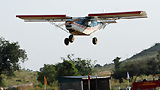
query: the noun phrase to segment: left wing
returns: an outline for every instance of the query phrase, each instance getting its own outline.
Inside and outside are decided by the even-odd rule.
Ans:
[[[145,11],[132,11],[128,12],[122,12],[108,13],[100,13],[92,14],[88,14],[89,17],[94,17],[98,20],[111,20],[124,19],[128,19],[143,18],[147,18],[147,15]]]
[[[24,20],[26,22],[63,22],[68,20],[72,20],[72,17],[71,17],[64,15],[16,15],[16,17],[17,17]]]

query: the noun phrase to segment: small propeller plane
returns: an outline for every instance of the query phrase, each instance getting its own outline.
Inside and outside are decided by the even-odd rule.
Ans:
[[[24,20],[26,22],[49,22],[53,25],[54,25],[67,32],[71,34],[69,37],[64,40],[65,45],[68,45],[74,41],[74,35],[79,35],[84,36],[82,35],[89,36],[94,33],[100,30],[105,28],[108,24],[115,23],[117,23],[117,20],[122,19],[130,19],[143,18],[147,18],[147,15],[145,11],[129,11],[127,12],[123,12],[105,13],[96,13],[88,14],[88,16],[82,17],[72,17],[64,15],[16,15],[16,17],[17,17]],[[92,42],[95,46],[97,43],[97,38],[95,37],[93,39],[92,37]],[[64,23],[66,29],[64,29],[60,23]],[[61,22],[58,24],[56,23]]]

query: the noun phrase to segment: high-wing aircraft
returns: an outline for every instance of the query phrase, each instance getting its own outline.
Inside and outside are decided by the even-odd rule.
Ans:
[[[145,11],[129,11],[127,12],[123,12],[105,13],[96,13],[88,14],[88,16],[82,17],[74,17],[63,15],[16,15],[16,17],[17,17],[24,20],[26,22],[49,22],[57,27],[58,27],[63,30],[71,34],[69,37],[64,40],[65,45],[68,45],[74,41],[74,35],[79,35],[83,36],[84,35],[89,36],[94,33],[100,30],[105,28],[106,26],[107,25],[113,23],[117,23],[117,20],[122,19],[130,19],[143,18],[147,18],[147,15]],[[93,39],[92,37],[92,42],[95,46],[97,43],[97,38],[95,37]],[[58,24],[56,23],[60,22],[64,23],[66,29],[65,30],[62,26],[62,24]]]

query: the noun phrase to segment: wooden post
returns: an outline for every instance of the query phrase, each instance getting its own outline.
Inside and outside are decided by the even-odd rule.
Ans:
[[[90,90],[90,77],[88,73],[88,90]]]

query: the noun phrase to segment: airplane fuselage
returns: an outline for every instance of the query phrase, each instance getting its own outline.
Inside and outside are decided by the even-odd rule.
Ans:
[[[73,21],[66,21],[66,25],[65,23],[66,27],[66,29],[70,31],[69,32],[73,35],[90,35],[95,32],[105,28],[106,24],[105,24],[101,22],[96,21],[92,21],[86,18],[82,18],[76,21],[71,22]]]

